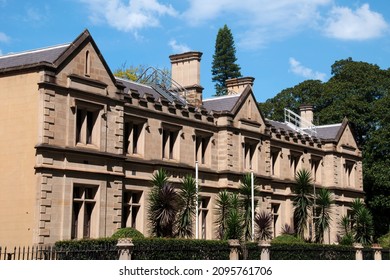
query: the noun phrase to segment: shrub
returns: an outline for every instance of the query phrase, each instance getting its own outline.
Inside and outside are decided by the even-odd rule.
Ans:
[[[354,238],[352,234],[349,233],[349,234],[344,235],[341,239],[339,243],[340,243],[340,245],[352,246],[354,242]]]
[[[378,239],[379,244],[383,247],[385,248],[389,248],[390,246],[390,232],[384,235],[379,238]]]
[[[300,244],[305,243],[305,241],[295,236],[287,234],[283,234],[279,236],[278,236],[271,241],[271,244]]]
[[[123,238],[127,238],[140,239],[144,238],[144,235],[140,232],[134,228],[128,227],[126,228],[122,228],[116,231],[112,236],[112,238],[116,239]]]

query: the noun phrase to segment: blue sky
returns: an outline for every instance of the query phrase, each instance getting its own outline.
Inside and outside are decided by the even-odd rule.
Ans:
[[[319,79],[326,82],[330,77],[330,67],[337,60],[351,57],[355,60],[373,63],[384,69],[390,68],[390,5],[384,0],[349,1],[345,0],[180,0],[173,1],[153,0],[58,0],[54,1],[0,0],[0,55],[71,42],[85,29],[89,30],[110,67],[113,71],[122,65],[133,66],[143,65],[164,68],[170,68],[169,55],[191,50],[203,52],[201,68],[201,83],[204,88],[204,98],[211,97],[214,93],[214,85],[211,81],[211,66],[217,32],[225,23],[231,29],[235,40],[237,61],[244,76],[251,76],[255,78],[254,91],[258,101],[262,102],[274,96],[282,90],[308,79]]]

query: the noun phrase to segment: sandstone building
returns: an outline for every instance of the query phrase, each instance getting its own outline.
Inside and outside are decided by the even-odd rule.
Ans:
[[[292,225],[292,189],[295,171],[304,168],[311,170],[316,186],[331,189],[336,201],[333,211],[331,231],[326,236],[327,243],[336,241],[338,217],[347,213],[351,201],[357,197],[363,197],[361,154],[347,120],[337,124],[312,127],[312,106],[301,106],[300,118],[287,111],[285,123],[265,119],[258,108],[252,88],[254,79],[249,77],[229,80],[227,84],[230,95],[202,100],[202,87],[200,83],[200,70],[201,52],[191,52],[170,56],[173,80],[177,82],[168,90],[156,84],[138,83],[114,77],[90,33],[86,30],[71,43],[32,51],[1,56],[0,61],[0,245],[17,245],[48,244],[64,239],[111,236],[120,227],[131,226],[148,235],[146,204],[152,174],[163,166],[171,175],[170,181],[178,183],[185,174],[194,174],[195,162],[199,161],[199,183],[202,189],[199,214],[201,238],[215,239],[214,208],[216,194],[223,189],[237,189],[243,174],[253,169],[260,186],[259,207],[272,212],[274,216],[274,236],[280,234],[281,227],[286,223]]]

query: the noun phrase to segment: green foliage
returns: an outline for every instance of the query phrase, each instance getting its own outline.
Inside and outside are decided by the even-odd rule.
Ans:
[[[122,228],[117,230],[112,236],[112,238],[116,239],[123,238],[130,238],[137,239],[144,238],[144,235],[136,229],[131,227],[126,227],[128,228]]]
[[[309,214],[309,209],[312,204],[310,197],[310,193],[313,188],[312,183],[311,175],[310,171],[304,169],[301,170],[297,171],[295,178],[294,192],[295,196],[293,200],[294,211],[293,215],[294,219],[295,230],[298,236],[303,239],[304,237],[304,233],[306,229],[307,222]]]
[[[349,246],[332,245],[314,244],[309,244],[305,243],[301,244],[281,243],[272,243],[271,252],[271,260],[355,260],[355,251],[353,247]]]
[[[329,227],[331,219],[330,215],[331,213],[331,207],[334,202],[331,192],[328,189],[322,188],[318,190],[316,199],[315,222],[316,242],[323,243],[324,239],[324,233]]]
[[[150,239],[139,239],[134,241],[134,250],[133,259],[136,260],[228,260],[230,251],[227,241],[205,240],[179,239],[152,238]]]
[[[239,204],[242,214],[243,222],[244,238],[246,241],[252,239],[252,211],[256,210],[258,200],[256,198],[254,201],[254,209],[252,209],[252,196],[251,177],[251,173],[245,173],[242,178],[241,183],[239,189],[240,199]],[[254,179],[254,197],[259,196],[259,192],[256,180]]]
[[[126,67],[126,66],[125,62],[121,67],[115,70],[113,74],[117,77],[133,81],[137,81],[138,79],[146,69],[146,67],[142,65],[141,65],[134,67],[135,66]]]
[[[227,241],[203,240],[177,239],[153,238],[142,238],[133,240],[134,247],[132,259],[139,260],[228,260],[230,251]],[[55,243],[55,248],[58,259],[65,260],[118,260],[118,250],[116,247],[117,239],[111,238],[101,238],[99,239],[60,241]]]
[[[268,240],[272,238],[273,234],[272,227],[273,221],[273,217],[271,213],[270,212],[261,211],[261,212],[256,214],[254,220],[257,227],[257,234],[260,240]]]
[[[180,207],[178,219],[177,230],[177,235],[180,237],[193,237],[193,221],[195,216],[196,206],[196,182],[194,178],[190,175],[186,175],[181,183],[181,187],[179,191],[180,203]]]
[[[174,228],[177,214],[179,210],[180,202],[179,197],[173,185],[168,182],[168,176],[166,172],[162,168],[154,174],[152,179],[153,187],[151,191],[149,196],[148,211],[148,218],[150,226],[151,235],[158,237],[174,237]]]
[[[227,218],[230,207],[230,195],[228,191],[227,190],[223,190],[218,193],[216,200],[216,206],[215,210],[216,218],[217,231],[217,235],[219,239],[224,239],[225,233],[226,235],[227,222]]]
[[[390,248],[390,232],[378,238],[378,241],[381,246],[385,248]]]
[[[241,217],[239,210],[236,208],[232,208],[234,209],[230,209],[227,217],[226,224],[227,225],[226,229],[226,233],[224,239],[236,239],[241,240],[244,234],[243,226],[242,221],[242,215]]]
[[[215,82],[216,94],[218,96],[227,94],[226,87],[226,79],[237,78],[241,76],[240,67],[236,62],[237,59],[235,54],[236,50],[235,48],[233,36],[230,30],[225,23],[224,27],[219,29],[216,40],[215,47],[215,52],[213,56],[212,69],[212,81]]]
[[[277,244],[281,244],[279,243],[286,244],[297,244],[295,243],[301,244],[306,242],[304,240],[297,237],[293,235],[287,234],[283,234],[278,236],[273,239],[272,239],[271,243],[272,245]]]
[[[58,260],[118,260],[118,251],[116,247],[117,239],[113,238],[100,238],[98,239],[88,239],[78,240],[60,241],[56,242],[54,247],[56,254]]]
[[[354,238],[352,234],[353,233],[349,233],[345,235],[341,238],[341,239],[339,243],[340,245],[351,246],[352,246],[354,242]]]

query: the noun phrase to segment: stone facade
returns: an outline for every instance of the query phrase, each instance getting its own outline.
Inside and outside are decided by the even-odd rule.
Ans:
[[[216,195],[222,189],[237,190],[243,174],[253,170],[262,194],[257,198],[260,208],[274,213],[274,235],[279,235],[283,224],[292,225],[292,189],[295,171],[304,168],[311,170],[317,187],[324,187],[331,190],[336,201],[333,211],[331,231],[326,235],[326,242],[336,242],[338,217],[347,213],[351,201],[357,197],[363,197],[361,154],[347,120],[340,124],[317,127],[316,135],[310,136],[298,127],[265,119],[259,110],[252,90],[253,78],[234,79],[229,81],[229,96],[202,100],[202,88],[199,83],[201,53],[194,52],[171,56],[173,80],[180,82],[184,89],[170,89],[183,99],[164,95],[152,86],[128,81],[114,77],[88,30],[84,31],[72,44],[0,57],[0,122],[1,126],[0,149],[1,186],[0,191],[0,245],[51,244],[58,240],[77,238],[93,238],[110,236],[120,227],[133,226],[148,236],[147,205],[151,175],[162,167],[169,171],[171,183],[178,184],[185,174],[195,174],[195,162],[199,161],[199,183],[201,187],[200,226],[200,238],[215,239],[214,207]],[[313,117],[305,105],[305,116]]]

